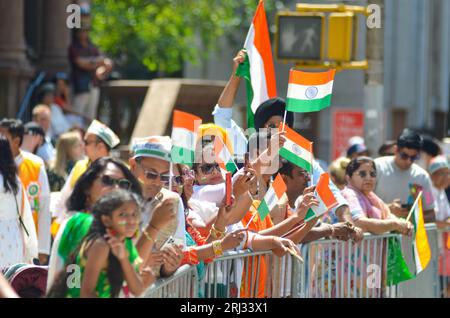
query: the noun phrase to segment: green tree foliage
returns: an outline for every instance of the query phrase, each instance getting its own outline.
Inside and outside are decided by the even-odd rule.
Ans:
[[[208,55],[212,50],[216,49],[217,41],[220,37],[246,34],[259,0],[92,0],[92,28],[91,37],[94,43],[99,46],[101,50],[116,59],[124,61],[140,61],[149,71],[156,72],[172,73],[181,70],[183,61],[197,63]],[[268,14],[274,10],[275,1],[265,1],[265,7]]]

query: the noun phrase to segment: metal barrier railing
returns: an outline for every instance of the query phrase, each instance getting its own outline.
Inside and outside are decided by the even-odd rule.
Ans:
[[[198,298],[198,277],[197,270],[195,266],[183,265],[171,276],[167,278],[161,278],[159,279],[143,293],[142,298]]]
[[[438,271],[440,286],[440,297],[446,298],[450,298],[450,247],[448,244],[450,237],[450,227],[438,229],[437,234],[438,232],[438,247],[439,251],[438,266]]]
[[[160,280],[147,291],[143,297],[183,297],[190,298],[199,296],[207,298],[282,298],[286,297],[303,298],[311,297],[318,298],[385,298],[414,297],[447,297],[448,276],[438,269],[438,255],[442,255],[439,261],[445,270],[449,266],[448,249],[446,250],[446,241],[438,247],[438,238],[444,239],[442,233],[437,231],[435,224],[426,224],[429,243],[433,257],[426,269],[414,279],[390,287],[385,285],[386,277],[386,257],[388,253],[388,239],[394,237],[400,239],[404,256],[409,268],[413,270],[411,239],[397,234],[370,235],[366,233],[363,242],[357,243],[322,239],[299,246],[304,263],[289,255],[277,257],[269,251],[255,252],[245,251],[229,252],[206,266],[200,282],[195,267],[183,267],[170,278]]]

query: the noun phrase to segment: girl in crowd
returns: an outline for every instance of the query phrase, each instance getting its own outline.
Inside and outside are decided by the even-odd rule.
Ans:
[[[56,145],[56,159],[50,163],[50,169],[46,172],[48,172],[49,181],[52,192],[61,190],[70,172],[77,161],[82,159],[84,154],[84,148],[80,133],[75,131],[62,134],[59,138]]]
[[[68,257],[87,233],[93,220],[91,213],[94,203],[101,197],[112,191],[116,187],[127,189],[137,194],[141,194],[141,188],[139,183],[134,176],[122,162],[116,159],[108,157],[104,157],[99,159],[91,164],[87,171],[79,178],[68,201],[68,209],[69,213],[61,223],[56,235],[51,252],[47,285],[47,290],[50,288],[56,273],[63,269]]]
[[[17,170],[8,139],[0,134],[0,233],[0,269],[6,267],[19,263],[32,263],[33,259],[38,257],[38,247],[37,236],[29,202],[26,197],[21,181],[17,176]]]
[[[75,264],[81,268],[81,287],[67,285],[68,274],[64,270],[48,295],[56,297],[98,297],[107,298],[118,297],[125,279],[132,294],[136,296],[140,295],[147,286],[153,282],[154,278],[150,271],[142,272],[142,277],[138,273],[141,260],[132,240],[138,230],[140,210],[138,195],[124,190],[115,190],[98,199],[92,210],[93,220],[88,233],[82,240],[70,258],[70,264]]]
[[[377,174],[375,164],[372,158],[368,157],[358,157],[351,160],[346,169],[346,174],[347,186],[342,192],[349,204],[350,211],[355,225],[367,232],[378,234],[393,231],[406,235],[412,234],[412,224],[402,219],[398,218],[390,212],[389,208],[373,191],[375,187]]]

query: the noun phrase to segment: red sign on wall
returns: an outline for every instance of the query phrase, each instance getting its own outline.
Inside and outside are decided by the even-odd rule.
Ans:
[[[355,136],[359,136],[364,137],[364,113],[362,109],[335,108],[332,113],[331,138],[331,160],[334,160],[344,154],[344,156],[348,146],[348,141],[351,137]]]

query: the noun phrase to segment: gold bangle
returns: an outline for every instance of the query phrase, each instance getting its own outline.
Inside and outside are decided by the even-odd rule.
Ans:
[[[223,234],[225,234],[227,232],[226,227],[224,231],[221,231],[216,228],[214,224],[212,224],[212,229],[217,232]]]
[[[144,236],[145,236],[148,241],[152,242],[153,245],[155,242],[155,240],[148,234],[146,230],[145,230],[142,232]]]
[[[222,245],[220,240],[215,240],[217,241],[213,241],[212,244],[213,250],[216,257],[223,255],[223,250]]]

